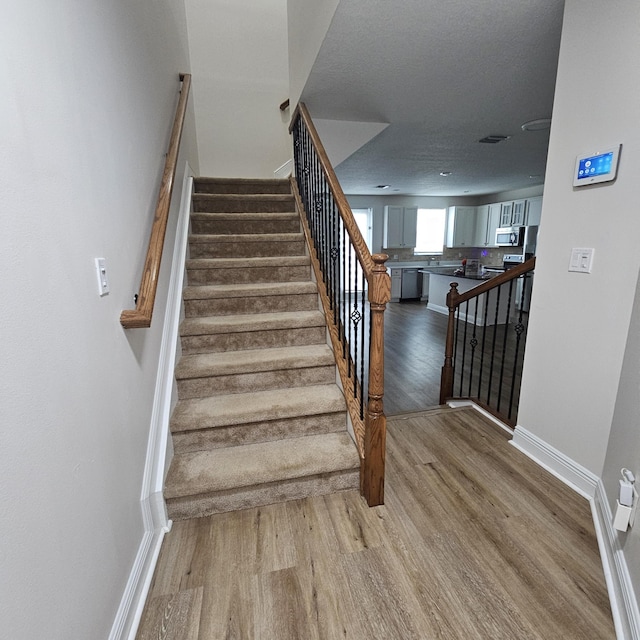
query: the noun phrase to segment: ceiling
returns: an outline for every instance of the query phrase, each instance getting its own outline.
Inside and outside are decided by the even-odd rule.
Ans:
[[[448,196],[489,194],[543,184],[550,130],[523,132],[522,123],[551,116],[564,0],[404,0],[341,0],[301,97],[314,118],[361,123],[388,123],[387,128],[335,167],[346,194],[402,194]],[[492,135],[511,136],[496,144],[478,143],[481,138]],[[391,185],[386,190],[378,189],[377,185]]]

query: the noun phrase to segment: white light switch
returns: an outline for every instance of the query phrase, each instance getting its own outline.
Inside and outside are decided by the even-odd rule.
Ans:
[[[594,250],[593,248],[573,248],[571,252],[570,264],[568,270],[571,272],[591,273]]]
[[[106,266],[106,260],[103,258],[96,258],[95,261],[97,275],[98,281],[98,291],[100,296],[108,295],[109,291],[109,286],[107,273]]]

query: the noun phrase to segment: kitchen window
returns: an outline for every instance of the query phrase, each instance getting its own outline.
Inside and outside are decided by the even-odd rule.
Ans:
[[[416,245],[414,250],[414,254],[442,254],[445,238],[446,216],[446,209],[421,209],[419,208],[417,212],[416,237]]]

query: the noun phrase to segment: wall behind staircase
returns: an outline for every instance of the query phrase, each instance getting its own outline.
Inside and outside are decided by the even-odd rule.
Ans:
[[[215,177],[243,177],[272,178],[274,171],[289,160],[292,154],[288,131],[289,111],[281,112],[278,107],[289,95],[287,39],[287,0],[186,0],[190,51],[193,73],[196,122],[200,157],[201,175]]]
[[[179,72],[189,70],[185,12],[181,0],[145,2],[86,0],[32,0],[5,5],[0,26],[0,64],[4,81],[0,112],[0,273],[0,362],[0,422],[3,431],[0,452],[0,613],[3,639],[107,639],[143,534],[140,496],[170,262],[163,264],[153,328],[125,332],[118,323],[121,309],[130,308],[139,280],[177,97]],[[184,133],[180,173],[187,159],[198,170],[192,109]],[[112,293],[99,298],[93,258],[106,257]],[[166,244],[172,246],[177,209],[175,196]]]

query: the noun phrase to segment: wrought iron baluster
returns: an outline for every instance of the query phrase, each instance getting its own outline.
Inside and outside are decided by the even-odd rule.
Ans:
[[[509,310],[510,310],[513,293],[514,279],[508,283],[507,312],[504,324],[500,370],[500,382],[497,401],[496,404],[496,409],[500,411],[502,397],[502,393],[504,385],[504,379],[506,355],[509,320]]]
[[[367,395],[368,383],[365,385],[365,354],[369,352],[365,350],[365,323],[366,285],[366,280],[364,268],[361,268],[361,313],[362,317],[361,336],[361,373],[360,377],[361,381],[360,394],[360,415],[361,419],[364,419],[364,400]]]
[[[475,302],[472,336],[469,343],[471,348],[469,374],[468,389],[468,395],[470,398],[472,394],[473,372],[474,374],[475,353],[478,342],[476,334],[477,328],[479,299],[476,297]]]
[[[486,400],[487,404],[491,404],[491,393],[493,382],[495,359],[495,353],[497,338],[497,316],[500,303],[500,296],[502,285],[496,288],[496,297],[495,308],[496,310],[494,315],[493,332],[491,352],[492,352],[490,366],[489,379]]]
[[[467,327],[469,319],[469,301],[467,300],[465,304],[465,310],[464,315],[465,315],[463,332],[462,343],[462,360],[460,370],[460,376],[459,380],[460,388],[459,395],[463,397],[464,372],[466,361],[467,331]]]

